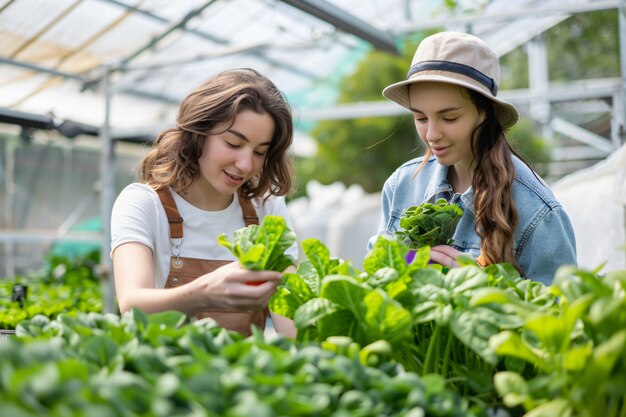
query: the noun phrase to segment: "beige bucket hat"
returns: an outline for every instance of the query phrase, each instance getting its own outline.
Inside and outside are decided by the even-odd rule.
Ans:
[[[482,40],[475,36],[459,32],[441,32],[426,38],[419,44],[412,61],[406,80],[390,85],[383,90],[382,95],[408,109],[410,105],[409,94],[409,85],[418,82],[433,81],[454,84],[468,88],[482,94],[492,100],[496,106],[496,115],[503,128],[508,128],[516,124],[519,119],[519,114],[515,106],[496,97],[498,90],[500,75],[499,59],[494,50]]]

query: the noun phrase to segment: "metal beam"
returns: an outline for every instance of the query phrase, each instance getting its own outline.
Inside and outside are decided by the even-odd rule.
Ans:
[[[546,46],[542,34],[530,40],[528,44],[528,64],[529,86],[530,90],[536,98],[530,102],[530,116],[534,119],[545,124],[550,120],[550,104],[548,100],[542,97],[541,92],[548,90],[550,85],[548,66],[548,56]]]
[[[135,64],[118,68],[119,69],[125,72],[130,71],[153,71],[165,68],[171,68],[177,66],[199,62],[243,53],[255,50],[257,51],[267,49],[270,45],[266,42],[258,42],[250,44],[226,46],[220,49],[208,53],[198,54],[185,58],[175,60],[155,62],[152,62],[144,64]]]
[[[151,39],[147,44],[141,47],[120,61],[118,67],[123,68],[128,65],[131,61],[144,52],[153,49],[165,38],[170,35],[175,31],[179,29],[185,28],[189,21],[193,18],[201,14],[206,9],[218,0],[208,0],[205,4],[191,11],[181,19],[181,21],[177,22],[160,34]]]
[[[325,0],[280,0],[283,2],[304,12],[330,24],[339,29],[356,36],[370,43],[377,48],[395,55],[400,55],[393,36],[376,28],[353,15],[337,7]]]
[[[608,78],[604,79],[593,79],[569,82],[556,85],[552,84],[546,91],[533,91],[529,89],[504,90],[499,93],[498,97],[516,104],[528,103],[539,99],[551,102],[583,100],[601,98],[612,97],[614,93],[620,89],[621,79],[617,78]],[[358,102],[315,109],[308,108],[299,109],[299,120],[327,120],[404,115],[408,114],[408,110],[391,101],[383,100],[368,102]]]
[[[620,62],[621,86],[620,93],[615,95],[614,108],[614,117],[615,119],[613,124],[615,135],[613,139],[616,142],[622,142],[626,140],[626,0],[619,0],[618,19],[619,44]]]
[[[542,17],[558,15],[567,15],[597,11],[612,9],[619,7],[620,0],[612,0],[610,1],[600,1],[591,3],[587,2],[576,4],[567,4],[560,7],[544,8],[529,8],[509,13],[479,14],[459,16],[451,16],[439,19],[430,19],[426,21],[404,24],[400,23],[394,27],[394,34],[401,35],[417,31],[449,26],[457,24],[490,23],[510,21],[525,17],[537,16]]]
[[[87,81],[87,78],[79,75],[65,72],[38,65],[0,56],[0,64],[5,64],[30,70],[67,79],[70,79],[78,81],[83,82]]]
[[[595,148],[608,154],[615,150],[615,148],[613,144],[605,138],[560,118],[554,117],[550,123],[550,125],[554,131],[562,134],[568,137],[581,142]]]
[[[594,147],[586,146],[567,146],[565,147],[560,147],[552,148],[551,152],[552,158],[555,161],[587,160],[594,159],[604,159],[607,155],[607,153]]]
[[[97,232],[75,231],[61,234],[58,230],[52,229],[3,229],[0,233],[0,243],[18,243],[41,242],[59,242],[66,241],[86,243],[99,244],[102,242],[102,234]]]
[[[291,64],[276,60],[265,55],[259,51],[247,51],[248,54],[255,56],[273,66],[285,69],[304,78],[315,78],[314,74]],[[167,19],[138,7],[129,5],[119,0],[100,0],[120,7],[121,7],[146,17],[154,21],[167,24],[171,22]],[[205,40],[208,40],[221,45],[227,45],[231,44],[228,40],[217,37],[207,32],[196,29],[184,27],[179,29],[187,33],[191,34]]]
[[[111,214],[115,198],[115,152],[113,139],[111,135],[110,120],[112,93],[110,79],[112,72],[109,68],[105,68],[105,73],[103,79],[103,87],[105,103],[104,113],[103,117],[104,121],[99,133],[100,144],[101,144],[99,179],[100,203],[102,227],[102,237],[100,257],[101,273],[104,304],[104,310],[107,314],[115,312],[115,295],[112,260],[110,256],[111,244]]]
[[[50,130],[54,128],[54,120],[49,116],[35,114],[23,112],[5,108],[0,108],[0,123],[3,123],[27,127],[44,130]]]

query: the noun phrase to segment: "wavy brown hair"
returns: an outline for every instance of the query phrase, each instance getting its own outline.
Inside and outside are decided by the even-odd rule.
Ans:
[[[518,211],[513,197],[512,186],[515,174],[515,170],[512,159],[512,154],[521,158],[511,147],[505,136],[503,129],[495,116],[495,107],[493,101],[483,95],[467,89],[473,103],[484,117],[483,121],[475,130],[472,135],[472,147],[475,163],[472,178],[472,186],[474,193],[474,204],[476,215],[476,222],[475,229],[481,240],[481,252],[487,263],[500,263],[505,262],[514,266],[519,272],[523,273],[516,259],[513,249],[514,232],[518,222]]]
[[[515,174],[512,155],[516,156],[527,165],[526,161],[511,147],[504,134],[504,130],[496,118],[494,102],[487,97],[470,89],[462,88],[462,92],[466,92],[480,114],[484,116],[483,120],[472,133],[471,142],[475,163],[472,178],[472,186],[474,194],[474,204],[476,215],[475,230],[481,240],[481,254],[488,263],[508,263],[512,265],[523,275],[523,271],[517,262],[513,249],[514,232],[518,221],[518,213],[512,192],[512,185]],[[432,150],[426,145],[426,151],[422,162],[415,173],[416,176],[431,156]]]
[[[262,196],[268,193],[274,195],[286,195],[292,191],[293,168],[288,152],[293,140],[293,124],[291,111],[285,99],[274,83],[253,69],[241,68],[222,72],[208,79],[184,98],[178,112],[176,127],[162,131],[155,140],[152,148],[140,163],[139,180],[157,189],[169,186],[178,193],[184,193],[200,171],[198,161],[202,153],[203,145],[208,133],[222,133],[211,131],[219,123],[230,123],[223,131],[231,127],[237,114],[245,110],[269,114],[274,122],[274,131],[261,174],[255,181],[248,181],[240,187],[239,193],[242,197],[250,199]]]

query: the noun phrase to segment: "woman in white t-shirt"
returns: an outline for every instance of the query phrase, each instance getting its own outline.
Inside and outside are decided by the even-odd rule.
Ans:
[[[293,139],[293,129],[291,112],[281,93],[271,81],[252,69],[235,69],[216,74],[189,94],[180,105],[176,127],[163,131],[154,142],[154,146],[141,162],[140,182],[127,186],[116,199],[112,214],[112,252],[116,290],[120,311],[124,312],[134,307],[150,313],[168,310],[178,310],[190,316],[213,318],[222,326],[248,335],[253,324],[263,328],[268,313],[267,304],[282,277],[279,272],[245,270],[228,250],[217,243],[217,236],[222,233],[232,236],[235,230],[256,223],[266,215],[282,215],[291,229],[284,197],[292,188],[292,169],[288,154]],[[294,336],[296,331],[291,321],[272,313],[273,323],[279,332]],[[286,252],[297,260],[297,245]]]

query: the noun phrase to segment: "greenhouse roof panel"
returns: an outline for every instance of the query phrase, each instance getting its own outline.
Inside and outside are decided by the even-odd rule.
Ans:
[[[456,11],[446,8],[442,0],[182,0],[0,0],[0,106],[19,111],[48,114],[96,125],[102,124],[104,119],[104,95],[102,82],[105,67],[112,71],[110,80],[114,94],[110,120],[112,126],[119,129],[150,127],[172,123],[177,103],[193,88],[217,71],[237,67],[253,67],[272,79],[285,94],[297,113],[312,103],[323,106],[334,104],[337,77],[350,71],[360,58],[374,47],[388,51],[401,43],[403,36],[431,27],[439,20],[441,28],[464,28],[461,17],[501,13],[522,14],[539,7],[588,7],[608,2],[588,0],[574,3],[555,0],[486,1],[476,0],[459,1]],[[495,19],[465,25],[497,47],[511,48],[535,34],[532,29],[542,27],[534,19],[530,26],[527,21],[512,22]]]

